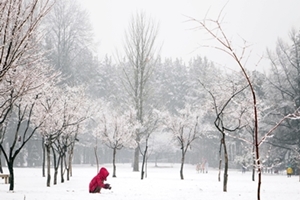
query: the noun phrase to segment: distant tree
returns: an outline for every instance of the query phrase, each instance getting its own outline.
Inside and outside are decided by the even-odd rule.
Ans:
[[[126,102],[124,99],[125,92],[122,90],[124,89],[121,83],[122,69],[119,65],[115,64],[112,60],[111,57],[106,56],[99,64],[98,68],[97,69],[97,81],[91,83],[93,87],[91,87],[91,96],[95,97],[96,98],[100,98],[105,101],[109,102],[115,106],[120,107],[124,106],[124,102]]]
[[[150,80],[152,76],[153,71],[156,66],[156,56],[157,50],[155,47],[158,31],[158,25],[154,21],[147,17],[145,13],[141,12],[133,16],[126,32],[124,48],[125,52],[125,61],[123,69],[124,75],[123,84],[128,95],[128,105],[133,106],[136,112],[136,116],[139,123],[143,126],[145,126],[144,121],[144,117],[147,112],[151,113],[152,108],[149,104],[149,99],[151,95],[151,90],[153,89],[150,84]],[[133,171],[139,171],[139,148],[136,148],[134,154]],[[138,144],[141,138],[142,130],[137,129],[136,136],[136,140]]]
[[[47,57],[52,65],[61,72],[64,79],[70,86],[76,86],[85,83],[93,82],[96,72],[97,60],[94,56],[92,41],[92,30],[89,22],[88,13],[84,10],[82,8],[77,0],[66,0],[62,1],[55,1],[55,2],[51,11],[47,17],[44,26],[47,31],[45,35],[44,48],[48,51]]]
[[[106,146],[113,150],[113,156],[112,160],[113,166],[113,172],[112,177],[116,177],[116,155],[117,151],[122,149],[124,147],[132,148],[136,148],[137,145],[135,139],[135,133],[136,127],[135,120],[136,122],[135,115],[130,110],[122,114],[118,112],[111,109],[110,111],[104,113],[100,119],[99,124],[97,130],[100,134],[101,139]]]
[[[155,86],[157,92],[155,94],[155,99],[160,101],[158,102],[154,102],[159,108],[161,111],[166,109],[171,112],[176,113],[176,109],[180,109],[184,107],[186,102],[189,97],[191,93],[191,78],[189,70],[190,68],[180,59],[178,58],[173,60],[171,59],[167,59],[163,62],[158,62],[154,75],[155,77],[155,82],[151,83]]]
[[[140,152],[142,155],[142,161],[141,176],[142,181],[144,177],[147,164],[148,152],[149,143],[149,139],[152,133],[154,133],[157,128],[159,127],[160,123],[159,123],[160,121],[159,112],[155,110],[153,110],[153,112],[144,117],[144,126],[140,129],[142,133],[141,141],[145,141],[144,142],[145,147],[143,151],[141,148],[141,142],[137,145],[139,145]]]
[[[184,109],[179,109],[177,114],[171,115],[173,114],[164,114],[163,121],[165,127],[168,131],[172,132],[174,140],[178,145],[180,147],[181,153],[181,158],[180,177],[183,181],[184,178],[183,173],[183,169],[185,161],[185,157],[188,150],[191,146],[192,142],[199,138],[201,134],[200,124],[202,116],[199,116],[200,112],[190,105],[187,104]]]
[[[169,160],[168,156],[176,152],[177,148],[177,146],[173,140],[173,134],[170,132],[165,132],[162,130],[158,130],[148,139],[150,140],[149,143],[150,143],[149,148],[150,146],[149,150],[151,153],[152,151],[151,156],[154,156],[155,167],[159,167],[159,166],[158,162],[161,160],[166,162],[170,162],[170,158]]]
[[[300,35],[299,31],[292,29],[289,34],[289,40],[285,41],[278,39],[275,51],[267,50],[268,56],[271,63],[271,68],[268,77],[269,88],[267,91],[268,101],[273,101],[273,107],[269,108],[267,124],[274,125],[274,121],[278,121],[283,116],[287,115],[295,110],[300,108]],[[274,147],[272,148],[268,148],[278,152],[281,148],[281,158],[277,159],[285,159],[285,164],[292,164],[294,158],[300,162],[299,152],[300,147],[299,143],[300,139],[299,132],[300,121],[298,120],[289,119],[280,125],[276,131],[276,135],[269,139],[268,138],[268,143]],[[299,166],[293,163],[293,167],[297,169]]]
[[[99,163],[98,149],[101,143],[101,135],[99,130],[99,126],[101,126],[104,124],[99,124],[101,121],[102,116],[106,114],[107,113],[103,110],[107,110],[107,102],[102,101],[102,99],[98,98],[97,99],[93,99],[91,102],[91,112],[92,110],[91,116],[86,122],[86,127],[85,125],[86,132],[90,133],[90,138],[87,142],[86,140],[87,145],[91,146],[93,147],[93,151],[95,158],[97,167],[97,171],[96,172],[98,173],[100,169],[99,165],[100,161]]]

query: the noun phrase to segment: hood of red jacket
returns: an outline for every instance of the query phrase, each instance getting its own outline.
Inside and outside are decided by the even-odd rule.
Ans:
[[[107,169],[103,167],[102,167],[99,172],[98,175],[99,176],[101,180],[105,180],[106,182],[106,180],[109,175],[109,173]]]

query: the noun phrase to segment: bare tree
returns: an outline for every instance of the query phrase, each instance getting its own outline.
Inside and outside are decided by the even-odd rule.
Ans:
[[[45,113],[50,117],[47,117],[41,129],[41,133],[44,138],[45,143],[47,166],[47,180],[46,185],[50,188],[51,174],[51,159],[51,149],[53,154],[54,170],[54,184],[56,184],[59,164],[63,167],[62,163],[66,153],[67,147],[73,142],[68,140],[67,142],[71,142],[66,144],[66,140],[73,135],[77,133],[77,126],[86,119],[89,112],[86,111],[86,107],[84,103],[82,90],[77,91],[73,88],[67,87],[63,90],[59,88],[48,89],[48,90],[40,104],[40,113]],[[58,152],[58,157],[56,157],[56,152]],[[77,138],[72,136],[74,140]],[[62,92],[64,95],[62,96]]]
[[[221,25],[221,21],[220,18],[222,13],[221,11],[219,17],[215,20],[207,19],[201,20],[191,19],[199,24],[200,28],[211,36],[212,38],[216,40],[218,45],[213,47],[220,50],[231,57],[236,63],[241,70],[246,81],[249,86],[252,96],[253,103],[254,125],[254,131],[255,141],[254,143],[256,156],[256,161],[258,173],[258,181],[257,196],[258,200],[260,199],[261,173],[261,164],[259,152],[259,148],[258,127],[257,100],[254,88],[250,78],[242,61],[244,58],[247,47],[246,43],[242,49],[240,55],[237,54],[236,49],[234,49],[231,40],[229,40]]]
[[[92,107],[91,109],[92,111],[90,120],[87,120],[87,125],[84,127],[88,130],[85,132],[90,132],[93,138],[91,144],[89,145],[93,146],[93,150],[96,162],[97,170],[96,172],[98,173],[100,168],[99,165],[98,147],[100,138],[100,132],[98,129],[99,123],[103,114],[102,110],[103,111],[106,107],[107,108],[105,103],[100,99],[95,99],[92,104],[91,102]]]
[[[149,139],[151,135],[158,127],[160,118],[158,112],[155,110],[153,110],[153,112],[145,117],[144,120],[144,127],[141,128],[142,134],[141,142],[142,141],[144,140],[145,146],[144,150],[142,150],[140,144],[139,145],[140,152],[142,156],[142,162],[141,175],[141,179],[143,180],[145,173],[145,172],[147,169],[148,148],[149,144]]]
[[[100,132],[101,137],[100,137],[104,144],[108,147],[113,150],[113,160],[112,158],[113,164],[113,172],[112,177],[116,177],[116,155],[117,151],[122,149],[123,147],[136,148],[137,145],[135,139],[135,125],[134,123],[135,119],[132,119],[135,115],[131,113],[131,111],[123,113],[123,114],[110,110],[110,111],[103,113],[99,124],[99,128],[96,129]]]
[[[275,51],[268,50],[267,53],[268,57],[271,62],[270,74],[268,76],[269,89],[267,93],[273,103],[273,112],[270,112],[268,119],[268,124],[274,124],[274,120],[278,121],[281,117],[300,107],[300,78],[299,80],[300,72],[300,48],[299,31],[292,29],[289,33],[289,40],[288,42],[278,39]],[[275,150],[281,149],[282,153],[282,157],[286,164],[291,164],[293,168],[298,168],[296,160],[299,162],[299,143],[300,139],[299,134],[299,128],[300,122],[293,120],[286,120],[279,128],[276,132],[276,136],[268,140],[273,146],[278,148],[272,148]],[[280,115],[276,114],[280,112]]]
[[[15,69],[20,66],[25,66],[24,63],[29,63],[40,58],[40,51],[37,50],[39,45],[40,33],[38,32],[38,28],[41,21],[48,12],[51,6],[48,0],[5,0],[0,3],[0,81],[3,81],[6,73],[12,69]],[[12,102],[8,102],[4,99],[1,99],[0,106],[1,111],[0,114],[0,122],[1,130],[3,130],[3,124],[11,109]],[[1,136],[4,132],[0,132],[0,143],[1,141]],[[0,171],[2,171],[1,160],[0,162]],[[2,95],[4,91],[1,91],[1,97]],[[8,91],[12,89],[7,88]]]
[[[123,71],[124,75],[123,83],[130,100],[129,104],[135,108],[137,119],[140,124],[144,125],[144,116],[147,111],[147,109],[151,109],[147,101],[150,98],[151,92],[150,80],[152,76],[152,73],[155,67],[157,50],[155,48],[155,43],[157,38],[158,30],[158,25],[154,21],[147,17],[145,13],[141,12],[132,17],[130,24],[126,33],[125,44],[124,46],[126,58],[129,63],[126,63]],[[133,171],[139,171],[139,150],[140,149],[136,148],[134,154]],[[142,133],[141,130],[136,129],[136,140],[139,144]]]
[[[221,155],[222,157],[222,146],[224,153],[224,165],[225,165],[224,169],[223,190],[225,192],[227,191],[228,173],[228,168],[229,164],[227,148],[226,143],[226,134],[235,132],[238,130],[243,128],[242,117],[246,111],[246,108],[241,107],[239,110],[240,106],[235,102],[234,98],[245,90],[248,86],[240,88],[236,86],[234,82],[231,83],[230,89],[225,89],[224,90],[226,94],[230,90],[229,97],[219,97],[206,87],[204,83],[199,80],[201,84],[207,91],[210,95],[213,101],[213,105],[216,117],[214,122],[215,126],[221,134],[220,146],[219,153],[220,160],[219,161],[219,169],[218,180],[220,181],[221,168],[222,162]],[[226,85],[223,81],[221,85]],[[237,113],[237,116],[236,116],[232,113]]]
[[[260,200],[260,196],[262,177],[262,168],[260,154],[260,147],[265,141],[280,124],[287,119],[291,118],[294,119],[299,119],[299,110],[297,109],[293,112],[284,116],[284,117],[277,122],[275,126],[270,129],[267,133],[259,137],[258,128],[258,109],[256,92],[252,81],[249,76],[249,74],[246,69],[245,64],[243,63],[248,46],[244,39],[244,46],[240,49],[235,49],[232,42],[228,37],[223,29],[221,25],[221,20],[220,20],[222,12],[221,11],[219,16],[216,20],[206,19],[202,20],[198,20],[191,18],[191,20],[195,22],[199,25],[201,29],[210,35],[217,43],[213,48],[221,51],[230,56],[240,69],[245,79],[245,81],[249,87],[252,99],[253,116],[253,120],[254,126],[253,125],[254,136],[254,140],[255,156],[256,166],[258,178],[257,195],[257,199]],[[240,52],[237,51],[240,50]]]
[[[7,163],[10,175],[10,190],[14,190],[14,161],[20,152],[26,144],[43,124],[45,117],[45,115],[39,113],[37,102],[41,98],[40,93],[44,86],[44,81],[50,82],[52,77],[45,74],[50,73],[49,68],[45,68],[40,62],[39,65],[34,65],[37,63],[30,63],[31,66],[19,67],[12,71],[8,71],[4,76],[6,81],[0,82],[0,87],[3,88],[8,84],[10,89],[9,93],[6,94],[7,102],[10,102],[11,111],[2,125],[2,140],[0,143],[0,149],[4,155],[5,159]],[[4,146],[6,145],[10,146],[7,152]],[[37,117],[40,120],[37,122]]]
[[[95,74],[94,68],[96,64],[93,57],[92,32],[88,14],[80,5],[78,0],[65,0],[63,1],[55,1],[53,7],[47,16],[44,25],[46,31],[44,44],[47,51],[47,57],[52,65],[61,72],[64,79],[68,84],[73,86],[88,82],[92,80],[96,73]]]
[[[185,161],[185,156],[193,141],[200,137],[201,132],[200,131],[199,123],[201,118],[202,117],[198,115],[200,111],[193,110],[196,108],[194,108],[190,105],[186,105],[184,109],[178,110],[178,115],[172,116],[169,114],[165,115],[163,119],[163,122],[167,130],[169,130],[173,135],[174,140],[178,145],[180,147],[181,153],[181,158],[180,177],[183,181],[184,178],[183,173],[183,169]]]
[[[28,52],[38,48],[40,35],[37,30],[42,19],[48,12],[50,8],[49,0],[5,0],[0,3],[0,72],[0,81],[2,81],[5,74],[11,69],[13,69],[28,62],[28,60],[37,59],[40,53],[37,51],[29,53]]]

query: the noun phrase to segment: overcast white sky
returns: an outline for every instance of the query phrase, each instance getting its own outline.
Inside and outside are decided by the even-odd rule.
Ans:
[[[223,23],[227,35],[231,38],[236,38],[241,37],[248,41],[252,46],[253,50],[251,54],[254,60],[258,60],[267,47],[274,49],[278,37],[283,38],[288,41],[287,36],[292,28],[299,30],[300,24],[300,0],[80,0],[89,12],[92,21],[95,34],[99,42],[99,53],[101,57],[106,54],[111,55],[115,54],[117,48],[121,50],[124,37],[124,32],[129,22],[131,15],[140,10],[147,11],[145,12],[160,23],[159,42],[163,44],[161,52],[161,57],[181,58],[186,61],[198,54],[202,56],[206,56],[211,60],[222,63],[227,61],[217,59],[214,50],[203,48],[199,48],[200,44],[207,42],[207,36],[200,31],[190,30],[198,25],[193,22],[187,22],[189,16],[198,19],[202,19],[206,16],[215,20],[219,13],[226,3],[223,13],[224,18]]]

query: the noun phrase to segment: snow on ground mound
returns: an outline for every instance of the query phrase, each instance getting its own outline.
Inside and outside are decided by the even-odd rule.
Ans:
[[[75,166],[73,169],[73,176],[70,181],[65,181],[65,183],[60,183],[60,176],[58,176],[58,184],[50,187],[46,187],[46,178],[42,178],[42,170],[39,168],[15,168],[15,192],[8,192],[9,185],[4,184],[4,180],[0,179],[0,195],[1,199],[10,200],[84,200],[94,200],[98,199],[117,200],[123,199],[138,200],[197,200],[201,199],[206,200],[216,200],[220,199],[225,200],[253,200],[257,199],[257,182],[251,182],[251,172],[244,173],[234,170],[229,170],[228,192],[222,192],[222,182],[218,182],[218,171],[213,169],[209,169],[208,173],[198,173],[193,165],[184,165],[184,180],[181,180],[179,172],[180,168],[179,164],[172,165],[168,164],[161,165],[155,168],[153,163],[148,163],[147,176],[144,180],[140,180],[140,172],[133,172],[129,164],[117,164],[117,178],[112,178],[112,165],[103,165],[110,173],[107,182],[111,184],[112,190],[103,190],[101,194],[88,194],[88,184],[92,177],[97,174],[95,166]],[[279,175],[264,174],[262,178],[261,200],[281,200],[285,199],[292,200],[300,200],[300,184],[298,175],[290,178],[283,174]],[[53,182],[53,177],[51,183]]]

